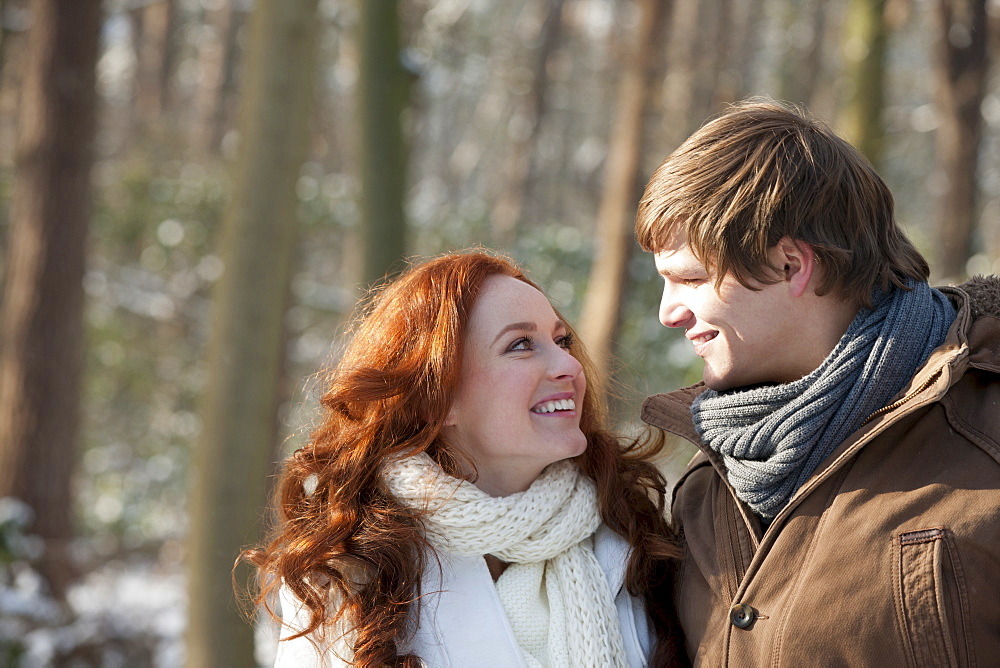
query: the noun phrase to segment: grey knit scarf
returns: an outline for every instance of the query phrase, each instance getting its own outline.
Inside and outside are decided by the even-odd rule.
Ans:
[[[908,289],[876,294],[872,308],[861,309],[833,351],[815,371],[796,381],[785,384],[733,390],[720,393],[708,389],[696,398],[691,407],[695,427],[706,445],[721,455],[727,468],[727,476],[739,498],[766,520],[774,518],[820,463],[873,413],[888,404],[891,398],[903,389],[933,350],[942,344],[957,313],[945,295],[922,282],[911,281]]]

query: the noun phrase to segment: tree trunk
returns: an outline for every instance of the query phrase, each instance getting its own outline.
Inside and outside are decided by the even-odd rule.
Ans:
[[[82,361],[85,248],[91,206],[90,183],[97,100],[95,74],[101,16],[101,0],[37,0],[32,4],[33,24],[29,32],[19,120],[15,183],[11,209],[6,283],[0,319],[0,496],[11,495],[26,501],[37,513],[32,531],[47,541],[40,569],[57,597],[63,597],[72,574],[66,548],[72,535],[71,482],[79,436]]]
[[[398,0],[361,0],[360,5],[359,123],[361,135],[361,209],[365,243],[363,280],[366,285],[379,281],[388,274],[398,268],[406,250],[406,231],[404,205],[406,166],[406,153],[401,118],[408,96],[408,85],[400,58],[401,45]]]
[[[203,73],[196,95],[193,146],[207,154],[217,154],[230,123],[232,103],[236,87],[235,76],[236,62],[238,57],[237,38],[244,12],[237,9],[232,0],[225,0],[216,7],[207,11],[206,21],[210,36],[202,40],[199,57],[202,63]]]
[[[939,32],[935,73],[940,124],[936,136],[938,168],[946,188],[938,197],[937,246],[939,250],[938,266],[943,277],[950,280],[964,278],[966,264],[973,251],[973,237],[976,226],[977,210],[976,176],[983,122],[981,108],[986,89],[988,61],[987,49],[988,35],[986,0],[938,0],[937,9]]]
[[[136,57],[137,61],[134,100],[134,116],[141,129],[145,130],[160,118],[166,106],[173,55],[171,35],[176,13],[175,0],[156,0],[134,10],[133,24],[136,30]]]
[[[581,313],[581,335],[597,367],[598,377],[607,378],[611,368],[612,348],[619,327],[623,286],[626,280],[628,260],[633,243],[633,228],[639,181],[645,112],[649,102],[656,49],[660,46],[660,28],[671,5],[671,0],[642,0],[636,47],[623,73],[617,97],[618,104],[609,145],[601,201],[598,209],[595,254]]]
[[[695,127],[700,126],[702,120],[713,113],[719,69],[728,46],[719,46],[719,36],[726,21],[726,6],[729,0],[696,0],[691,42],[691,50],[686,56],[691,67],[690,95],[687,115]],[[690,133],[684,132],[685,137]]]
[[[726,106],[745,97],[750,86],[749,80],[757,50],[758,33],[763,0],[742,0],[738,3],[731,0],[718,0],[717,10],[711,44],[708,48],[714,60],[711,76],[710,111],[719,112]],[[698,58],[700,54],[692,54],[692,59]]]
[[[780,61],[779,97],[783,100],[804,105],[811,109],[815,108],[813,103],[819,84],[824,80],[823,53],[823,45],[829,4],[827,0],[813,0],[805,3],[787,3],[783,8],[783,28],[791,34],[804,36],[792,41],[786,56]]]
[[[233,194],[223,218],[222,255],[226,270],[217,287],[212,337],[209,348],[209,381],[203,413],[203,427],[195,454],[188,567],[189,583],[188,666],[253,666],[253,630],[238,613],[229,575],[240,549],[260,539],[259,524],[278,436],[277,410],[286,341],[284,326],[297,233],[295,187],[306,152],[316,56],[317,0],[258,0],[251,18],[245,86],[240,122],[240,157],[237,161]]]
[[[239,68],[241,52],[239,46],[239,38],[242,28],[246,23],[248,11],[242,7],[235,7],[230,19],[226,36],[224,62],[220,88],[218,92],[215,116],[211,140],[217,151],[221,148],[225,137],[232,126],[238,102],[237,87],[237,72]]]
[[[31,12],[28,7],[28,0],[1,0],[0,5],[0,117],[8,120],[0,125],[0,164],[11,166],[15,160],[17,131],[16,127],[18,102],[21,98],[20,91],[25,68],[27,32],[30,21]],[[6,248],[6,235],[0,230],[0,248]]]
[[[888,38],[888,30],[885,18],[886,0],[849,0],[843,38],[843,50],[847,78],[852,86],[841,113],[839,124],[847,140],[864,154],[874,166],[878,167],[882,159],[884,130],[883,124],[885,55]]]
[[[734,102],[738,93],[737,80],[732,69],[741,31],[736,28],[736,9],[732,0],[715,0],[713,25],[709,35],[713,45],[706,50],[711,53],[710,76],[706,81],[711,86],[706,96],[710,113],[714,113],[727,104]]]
[[[665,59],[669,64],[669,76],[665,77],[660,114],[665,118],[671,118],[672,122],[658,124],[661,136],[657,144],[675,148],[704,121],[707,110],[700,97],[703,62],[704,42],[709,41],[704,35],[705,29],[702,19],[706,10],[698,0],[676,0],[671,7],[671,18],[663,48],[666,52]]]
[[[22,31],[20,18],[27,13],[28,0],[0,0],[0,73],[2,73],[7,61],[7,57],[11,52],[12,43]]]
[[[493,243],[497,247],[510,246],[514,241],[517,228],[531,184],[532,160],[543,118],[546,112],[546,94],[548,86],[548,62],[558,43],[563,23],[562,16],[565,0],[546,0],[547,12],[540,29],[537,41],[539,46],[534,59],[531,94],[527,95],[521,109],[512,117],[511,122],[518,122],[526,127],[515,131],[514,136],[510,139],[502,175],[502,189],[493,208],[491,218]]]

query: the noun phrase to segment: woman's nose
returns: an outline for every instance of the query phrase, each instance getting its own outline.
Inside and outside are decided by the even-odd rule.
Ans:
[[[551,375],[555,378],[566,378],[573,379],[582,373],[582,366],[578,360],[567,349],[560,347],[550,368]]]

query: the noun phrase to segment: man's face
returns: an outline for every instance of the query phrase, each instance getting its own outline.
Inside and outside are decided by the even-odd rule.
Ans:
[[[658,318],[666,327],[684,327],[686,338],[694,344],[695,353],[704,359],[704,380],[710,389],[719,391],[764,383],[785,383],[798,379],[815,369],[815,355],[807,354],[808,342],[802,342],[795,321],[800,314],[794,307],[787,280],[771,285],[758,285],[759,291],[742,286],[732,275],[725,276],[717,292],[715,278],[695,256],[685,241],[681,240],[677,245],[655,254],[655,266],[665,282]]]

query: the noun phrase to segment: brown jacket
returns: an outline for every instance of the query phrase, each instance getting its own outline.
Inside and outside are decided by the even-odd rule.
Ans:
[[[882,409],[825,460],[763,533],[758,517],[734,496],[720,458],[702,445],[694,431],[688,405],[704,389],[701,385],[649,398],[643,408],[643,420],[691,440],[701,448],[674,489],[673,513],[686,539],[686,556],[678,574],[675,601],[692,661],[705,666],[1000,666],[1000,278],[977,278],[958,288],[944,288],[959,310],[945,343],[934,352],[897,401]]]

